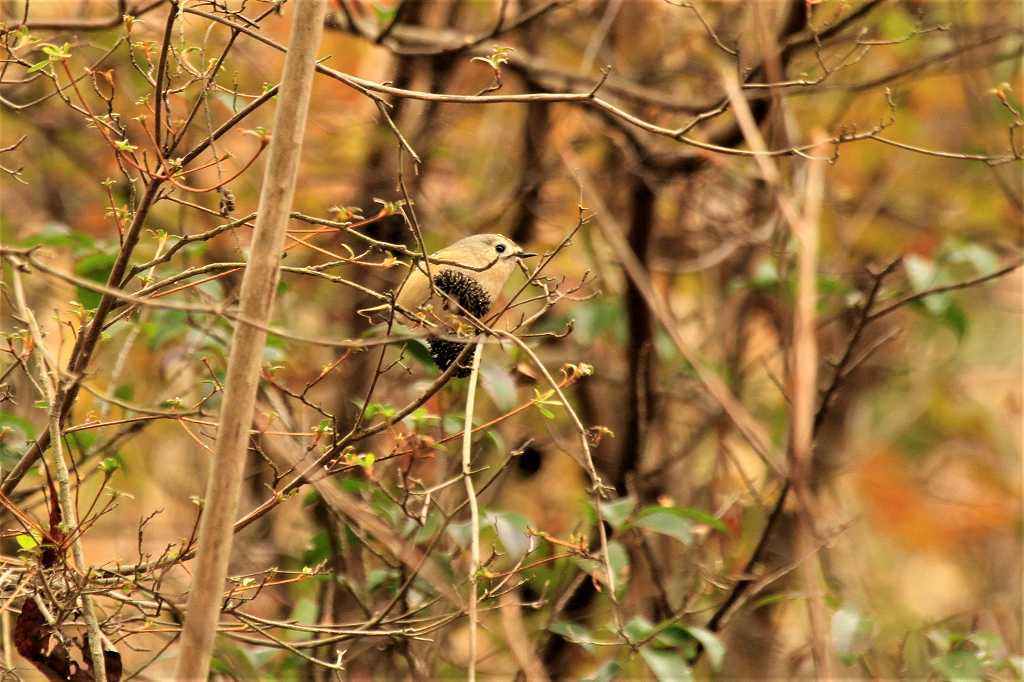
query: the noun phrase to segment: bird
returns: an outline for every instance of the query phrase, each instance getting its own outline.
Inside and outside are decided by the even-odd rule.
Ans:
[[[478,319],[486,316],[504,288],[511,274],[522,260],[537,255],[526,251],[512,240],[500,234],[476,234],[461,239],[429,255],[429,272],[433,279],[433,288],[427,275],[428,267],[418,260],[397,295],[396,303],[399,308],[415,315],[429,304],[429,319],[442,322],[451,331],[458,330],[460,314],[464,319],[467,313]],[[464,343],[430,336],[427,341],[431,356],[437,366],[444,372],[462,352]],[[467,359],[455,369],[455,376],[463,378],[471,374]],[[423,317],[410,320],[414,325],[423,323]]]

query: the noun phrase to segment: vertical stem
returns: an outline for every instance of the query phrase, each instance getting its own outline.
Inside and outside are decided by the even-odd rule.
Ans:
[[[473,354],[465,412],[462,447],[462,472],[470,509],[472,535],[471,546],[471,560],[469,572],[470,589],[468,610],[469,626],[469,650],[468,681],[473,682],[476,678],[477,641],[478,637],[477,590],[477,575],[480,564],[480,527],[478,503],[471,475],[471,454],[472,424],[482,345],[477,341]]]
[[[154,91],[154,140],[157,154],[162,153],[161,141],[162,137],[162,113],[165,105],[164,90],[164,81],[166,73],[167,61],[172,35],[173,26],[179,11],[176,0],[172,0],[167,16],[159,60]]]
[[[818,350],[816,336],[816,314],[817,296],[816,275],[818,256],[818,227],[823,190],[824,161],[817,157],[809,165],[802,219],[792,225],[798,248],[798,277],[797,302],[794,320],[792,355],[792,411],[790,452],[792,459],[792,481],[801,507],[797,544],[799,557],[814,553],[816,544],[813,520],[817,515],[811,486],[815,405],[818,396],[817,385]],[[819,563],[816,556],[802,563],[801,574],[807,605],[810,628],[811,647],[818,680],[830,680],[832,676],[830,656],[831,643],[827,613],[819,585]]]
[[[58,500],[67,536],[71,538],[72,555],[77,569],[87,575],[87,564],[78,527],[77,512],[71,490],[69,471],[64,457],[63,442],[61,435],[61,404],[64,393],[56,369],[56,360],[48,363],[42,332],[33,313],[27,304],[19,270],[20,264],[15,263],[12,269],[12,282],[16,301],[21,315],[28,325],[34,344],[34,354],[38,367],[40,382],[49,405],[48,417],[50,438],[53,454]],[[96,682],[107,682],[106,670],[103,652],[103,636],[94,610],[91,596],[84,592],[80,595],[83,618],[87,624],[90,657]],[[53,368],[52,374],[48,364]]]
[[[206,680],[223,599],[222,594],[227,571],[254,407],[264,344],[279,272],[279,260],[293,198],[312,85],[316,55],[322,34],[326,0],[307,0],[292,7],[291,39],[284,67],[271,144],[258,207],[258,216],[240,297],[240,318],[256,322],[260,327],[240,321],[236,327],[229,358],[222,409],[212,471],[207,486],[193,583],[188,603],[176,673],[177,680]]]
[[[13,643],[11,635],[10,618],[9,611],[5,609],[0,612],[0,627],[2,629],[3,663],[5,668],[8,670],[13,670]]]

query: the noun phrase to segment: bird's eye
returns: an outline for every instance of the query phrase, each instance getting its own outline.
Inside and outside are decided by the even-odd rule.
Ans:
[[[502,253],[506,251],[506,246],[503,244],[497,244],[495,248],[498,253]]]

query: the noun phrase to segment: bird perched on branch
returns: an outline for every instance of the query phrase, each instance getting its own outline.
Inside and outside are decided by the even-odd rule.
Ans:
[[[418,261],[400,291],[396,301],[397,305],[409,312],[422,314],[422,319],[437,322],[450,333],[458,332],[460,314],[465,319],[467,313],[478,319],[483,318],[491,309],[520,260],[537,255],[525,251],[513,241],[499,234],[480,234],[464,238],[430,255],[428,265]],[[431,357],[440,369],[446,370],[460,353],[465,343],[432,337],[427,339]],[[461,377],[469,376],[468,357],[456,370],[455,375]],[[431,287],[428,271],[434,281]]]

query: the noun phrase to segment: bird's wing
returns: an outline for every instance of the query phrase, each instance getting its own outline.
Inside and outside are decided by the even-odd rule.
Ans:
[[[431,294],[431,290],[426,275],[415,267],[402,287],[397,298],[397,304],[406,310],[413,311],[428,300]]]
[[[433,263],[430,266],[430,272],[435,277],[442,272],[448,270],[463,272],[483,285],[489,296],[493,297],[489,270],[477,271],[473,268],[482,268],[492,263],[494,259],[483,253],[469,252],[453,244],[430,255],[434,259],[464,263],[471,269]],[[411,312],[431,300],[432,291],[429,281],[424,271],[426,266],[421,262],[417,262],[401,290],[396,301],[399,306]]]

